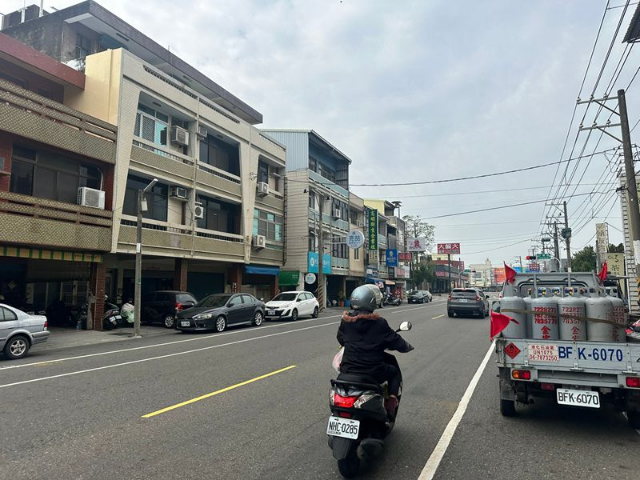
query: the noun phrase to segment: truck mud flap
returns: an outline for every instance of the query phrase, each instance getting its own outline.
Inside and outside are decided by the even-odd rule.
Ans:
[[[508,368],[499,368],[499,375],[500,397],[503,400],[510,400],[512,401],[516,399],[514,382],[511,380],[510,369]]]

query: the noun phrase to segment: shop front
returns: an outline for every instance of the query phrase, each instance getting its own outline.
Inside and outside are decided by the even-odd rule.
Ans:
[[[278,288],[278,283],[280,271],[279,267],[257,265],[253,264],[245,265],[242,277],[242,285],[241,292],[248,293],[266,302],[273,298],[277,294]]]
[[[280,292],[297,290],[299,286],[301,278],[300,271],[298,270],[281,270],[278,277],[278,284]]]

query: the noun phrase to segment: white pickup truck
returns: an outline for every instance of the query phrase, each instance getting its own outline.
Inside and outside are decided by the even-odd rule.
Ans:
[[[581,341],[523,338],[506,338],[500,335],[496,340],[497,363],[499,370],[500,396],[500,410],[504,416],[513,416],[516,412],[516,403],[527,405],[533,403],[536,397],[554,398],[557,404],[588,408],[600,408],[605,403],[611,403],[619,411],[626,413],[630,426],[640,429],[640,343],[633,343],[628,336],[626,342]],[[536,292],[541,287],[563,291],[568,287],[578,287],[592,293],[597,292],[598,284],[595,275],[591,273],[571,273],[570,280],[567,273],[544,273],[540,274],[517,274],[512,284],[505,284],[504,295],[524,296],[530,291]],[[500,311],[500,300],[494,303],[493,311]],[[504,308],[504,314],[509,316],[508,310]]]

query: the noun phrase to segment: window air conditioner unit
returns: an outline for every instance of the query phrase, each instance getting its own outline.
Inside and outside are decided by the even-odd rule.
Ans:
[[[172,186],[170,190],[170,196],[173,198],[183,201],[187,201],[188,199],[188,191],[185,187]]]
[[[208,132],[207,127],[201,124],[198,125],[197,135],[202,138],[206,138],[208,134]]]
[[[334,209],[333,212],[333,218],[338,219],[342,218],[341,217],[341,210],[339,209]]]
[[[100,190],[93,189],[86,187],[80,187],[78,190],[78,204],[82,206],[91,207],[100,209],[104,210],[105,206],[105,192]]]
[[[261,249],[266,247],[266,237],[263,235],[254,235],[252,241],[252,246],[256,248]]]
[[[188,146],[189,142],[189,136],[188,131],[181,127],[173,126],[171,129],[171,142],[183,146]]]
[[[204,207],[200,204],[196,204],[194,208],[194,218],[197,219],[203,219],[204,217]]]
[[[257,185],[257,192],[259,196],[265,196],[269,194],[269,186],[267,183],[263,182],[258,182]]]

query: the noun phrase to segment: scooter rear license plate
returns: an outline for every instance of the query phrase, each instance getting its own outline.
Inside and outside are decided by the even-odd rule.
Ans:
[[[327,430],[327,434],[329,435],[351,439],[357,439],[361,421],[332,416],[329,419]]]

